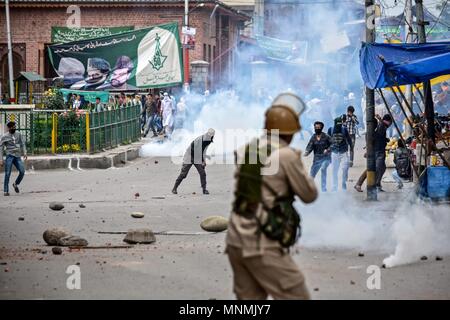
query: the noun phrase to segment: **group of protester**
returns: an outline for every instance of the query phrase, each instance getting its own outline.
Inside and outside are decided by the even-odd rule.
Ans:
[[[314,123],[314,133],[311,137],[305,151],[305,157],[313,152],[314,156],[310,174],[313,178],[321,171],[321,188],[323,192],[327,192],[327,170],[331,163],[332,169],[332,192],[338,191],[338,175],[340,168],[342,171],[341,186],[343,191],[347,189],[347,184],[349,167],[353,167],[357,127],[359,123],[357,116],[354,114],[355,110],[353,106],[349,106],[346,113],[334,119],[334,126],[330,127],[326,134],[324,131],[325,124],[319,120]],[[375,130],[374,141],[374,145],[376,161],[376,186],[379,191],[384,191],[381,184],[382,178],[386,170],[386,146],[389,141],[386,135],[388,128],[392,125],[393,119],[388,113],[381,117],[377,115],[378,124]],[[410,168],[409,155],[405,145],[399,141],[398,148],[394,155],[394,163],[397,165],[392,177],[398,182],[399,189],[403,186],[403,179],[409,179],[410,173]],[[364,171],[354,188],[359,192],[362,192],[361,187],[367,175],[367,171]]]
[[[148,93],[145,97],[144,103],[142,104],[140,117],[141,129],[143,133],[143,137],[146,137],[151,130],[153,134],[152,138],[160,135],[164,135],[164,137],[169,137],[175,128],[182,127],[185,116],[186,106],[183,96],[177,104],[175,98],[175,97],[167,92],[165,92],[161,95]]]
[[[321,173],[321,188],[323,192],[327,192],[327,170],[329,165],[332,164],[333,176],[333,184],[332,191],[337,191],[338,187],[338,171],[342,167],[342,179],[341,183],[343,191],[347,189],[347,180],[349,167],[353,166],[354,154],[354,148],[356,137],[356,128],[359,123],[357,116],[354,113],[355,110],[353,106],[349,106],[346,113],[334,119],[334,125],[328,129],[327,133],[323,132],[325,125],[322,121],[316,121],[314,124],[314,133],[311,137],[305,151],[305,156],[308,156],[312,151],[314,154],[313,164],[310,173],[312,177],[315,177],[320,169]]]

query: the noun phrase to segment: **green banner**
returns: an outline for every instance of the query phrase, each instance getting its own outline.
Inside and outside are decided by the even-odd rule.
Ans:
[[[52,43],[64,43],[89,39],[113,35],[129,31],[134,30],[134,26],[114,27],[85,27],[79,28],[57,27],[51,27],[51,39]]]
[[[256,36],[257,43],[260,48],[263,49],[266,54],[267,58],[275,60],[283,61],[288,62],[305,62],[306,58],[307,50],[307,41],[297,41],[295,42],[277,39],[264,36]]]
[[[179,85],[183,80],[183,66],[182,53],[177,23],[171,23],[109,36],[86,40],[52,45],[48,47],[50,59],[54,69],[64,80],[64,87],[75,90],[134,90],[140,88],[156,88]]]
[[[67,101],[68,99],[69,94],[83,96],[85,100],[94,103],[96,102],[96,98],[98,97],[102,103],[108,103],[109,101],[109,92],[101,91],[86,91],[76,90],[64,89],[60,89],[60,90],[64,97],[64,100]]]

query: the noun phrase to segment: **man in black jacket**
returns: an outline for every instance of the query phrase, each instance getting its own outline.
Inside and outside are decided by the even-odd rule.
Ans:
[[[327,169],[331,162],[331,137],[322,131],[324,127],[324,123],[317,121],[314,124],[315,135],[313,134],[306,148],[305,156],[307,156],[312,152],[314,152],[314,157],[312,166],[311,167],[310,174],[314,179],[320,169],[321,173],[321,186],[322,192],[326,192],[327,178]]]
[[[379,119],[377,127],[374,133],[374,147],[376,163],[376,186],[379,192],[383,192],[384,191],[381,186],[381,181],[386,169],[385,159],[386,155],[386,146],[389,141],[386,137],[386,132],[392,123],[392,119],[390,115],[386,113],[381,120]]]
[[[215,134],[215,130],[211,128],[208,131],[208,132],[198,137],[190,144],[185,153],[183,159],[183,163],[181,171],[178,177],[172,190],[172,194],[177,194],[177,189],[181,182],[186,178],[191,167],[194,166],[197,170],[200,176],[201,186],[203,190],[203,194],[209,194],[209,192],[206,188],[206,174],[205,169],[206,165],[205,158],[209,158],[206,154],[207,149],[212,142]]]

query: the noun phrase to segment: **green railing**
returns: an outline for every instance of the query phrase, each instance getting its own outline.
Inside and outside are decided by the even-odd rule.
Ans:
[[[29,154],[71,153],[84,152],[92,153],[115,147],[121,144],[127,144],[139,140],[140,136],[139,116],[140,112],[140,106],[132,106],[124,108],[99,112],[77,114],[63,110],[26,110],[0,109],[0,135],[6,131],[6,124],[10,121],[15,121],[19,132],[24,136]]]
[[[53,111],[46,112],[42,111],[33,111],[28,114],[30,118],[30,125],[31,139],[27,145],[28,153],[33,154],[47,154],[52,152],[52,119]],[[18,128],[23,129],[19,124]]]
[[[115,147],[121,144],[129,144],[139,140],[141,132],[139,124],[140,106],[131,106],[129,107],[100,112],[94,112],[89,115],[90,147],[90,152],[96,152]]]

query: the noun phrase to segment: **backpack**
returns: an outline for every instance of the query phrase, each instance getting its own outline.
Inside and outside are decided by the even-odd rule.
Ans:
[[[345,143],[344,131],[344,127],[342,125],[341,130],[341,132],[337,133],[335,133],[331,132],[331,141],[333,146],[340,146]],[[334,132],[334,127],[333,130]]]
[[[411,163],[409,153],[410,152],[400,152],[397,157],[396,162],[396,168],[398,175],[402,178],[407,179],[411,177],[411,168],[412,170]]]
[[[259,226],[259,232],[263,233],[270,239],[278,241],[282,247],[287,248],[295,244],[298,239],[301,235],[301,218],[293,206],[294,199],[293,195],[284,198],[276,197],[273,208],[268,208],[262,198],[261,189],[263,183],[272,194],[277,195],[277,193],[262,179],[261,170],[264,165],[261,159],[261,150],[259,149],[259,141],[257,141],[258,147],[254,148],[250,152],[250,144],[246,146],[245,153],[245,162],[241,165],[237,175],[238,179],[237,186],[235,193],[235,200],[233,204],[233,211],[237,214],[249,219],[256,219]],[[260,203],[267,213],[267,219],[264,223],[256,217],[256,213]],[[267,145],[267,152],[269,157],[271,150],[271,146]],[[249,161],[256,159],[255,165]],[[255,148],[257,150],[255,155],[254,152]]]

